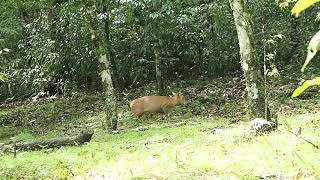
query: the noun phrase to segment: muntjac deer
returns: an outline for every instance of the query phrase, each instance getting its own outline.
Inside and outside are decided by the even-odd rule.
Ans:
[[[158,113],[168,114],[168,113],[171,109],[177,105],[186,103],[186,101],[183,95],[180,92],[175,94],[171,97],[165,96],[145,96],[134,100],[130,102],[130,107],[133,114],[132,115],[140,118],[145,112]]]

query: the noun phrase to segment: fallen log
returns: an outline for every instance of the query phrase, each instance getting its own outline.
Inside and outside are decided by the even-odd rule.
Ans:
[[[86,142],[90,142],[94,132],[93,130],[84,130],[86,131],[82,131],[79,135],[71,137],[66,137],[54,138],[43,140],[28,142],[17,143],[0,146],[0,152],[14,152],[14,153],[19,150],[39,150],[44,149],[55,148],[63,146],[71,146],[84,144]]]

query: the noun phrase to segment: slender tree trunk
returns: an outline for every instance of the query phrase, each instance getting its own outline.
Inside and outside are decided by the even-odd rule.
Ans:
[[[162,63],[161,59],[159,55],[159,51],[157,47],[155,47],[154,51],[155,55],[155,59],[156,71],[156,78],[158,91],[159,95],[163,95],[164,93],[164,89],[162,77]]]
[[[98,17],[96,4],[92,2],[92,6],[90,12],[91,29],[92,39],[98,59],[99,64],[99,68],[103,87],[105,92],[106,117],[106,123],[108,127],[114,130],[117,129],[117,105],[112,78],[113,74],[112,73],[112,67],[109,54],[108,47],[108,41],[106,41],[103,28],[104,26],[102,21],[99,22]]]
[[[110,17],[107,8],[107,0],[102,0],[101,3],[102,9],[101,13],[105,16],[104,23],[104,31],[105,37],[107,44],[108,52],[109,50],[110,62],[112,67],[113,81],[115,88],[116,89],[120,88],[120,84],[118,72],[117,65],[113,57],[110,45]]]
[[[263,78],[261,71],[259,60],[257,53],[252,44],[253,40],[252,34],[252,29],[250,23],[250,19],[249,13],[245,12],[243,0],[229,0],[230,6],[233,11],[233,15],[236,28],[238,36],[239,42],[241,61],[242,66],[246,82],[246,107],[247,111],[248,119],[251,120],[255,118],[265,118],[265,90]],[[268,114],[268,119],[270,117]]]

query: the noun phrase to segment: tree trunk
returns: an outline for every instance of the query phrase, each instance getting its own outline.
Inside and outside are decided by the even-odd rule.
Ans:
[[[111,68],[113,76],[112,77],[115,88],[115,89],[119,89],[120,88],[120,84],[119,79],[117,66],[115,61],[113,57],[110,45],[110,17],[108,13],[107,6],[107,0],[102,0],[101,2],[102,10],[101,8],[101,13],[105,15],[104,24],[104,29],[105,39],[107,43],[107,46],[110,58],[110,61],[112,69]]]
[[[102,85],[104,89],[106,98],[105,97],[106,113],[106,121],[107,127],[113,129],[113,130],[117,129],[117,105],[112,78],[112,69],[108,47],[108,43],[105,38],[103,27],[104,28],[103,24],[103,20],[99,22],[98,17],[96,4],[93,1],[90,13],[90,18],[92,39],[98,59],[100,75],[102,81]]]
[[[241,62],[246,82],[246,106],[247,116],[249,120],[256,118],[265,118],[265,90],[263,78],[261,71],[259,60],[257,53],[252,44],[253,40],[252,34],[252,29],[250,23],[250,15],[245,11],[244,4],[243,0],[229,0],[230,6],[233,11],[233,15],[236,28],[238,36],[240,50]],[[267,118],[269,120],[269,114]]]
[[[158,91],[159,95],[163,95],[165,93],[163,92],[164,90],[162,78],[162,67],[161,69],[162,64],[157,47],[155,47],[154,51],[155,55],[155,59],[156,71],[156,78]]]

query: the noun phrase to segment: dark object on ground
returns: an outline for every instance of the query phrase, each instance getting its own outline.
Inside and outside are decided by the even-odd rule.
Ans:
[[[283,176],[279,175],[265,175],[261,176],[258,176],[257,179],[262,180],[278,179],[285,179]]]
[[[21,143],[17,143],[6,145],[0,145],[0,152],[14,152],[14,153],[19,150],[36,150],[54,148],[64,146],[71,146],[84,144],[86,142],[90,142],[94,132],[93,130],[83,130],[79,135],[71,137],[67,137],[53,138],[44,140],[28,142]]]

